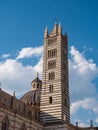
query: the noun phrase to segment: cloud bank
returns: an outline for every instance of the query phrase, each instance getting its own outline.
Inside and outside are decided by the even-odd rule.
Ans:
[[[10,54],[4,54],[3,53],[2,58],[6,58],[10,57]]]
[[[42,54],[43,50],[43,46],[39,46],[41,47],[36,47],[34,48],[30,47],[26,48],[22,48],[20,52],[19,50],[18,56],[16,57],[17,61],[19,59],[28,58],[34,56],[38,56]]]
[[[76,119],[77,118],[73,116],[79,111],[80,107],[81,108],[85,110],[90,110],[96,114],[98,115],[98,109],[97,111],[98,105],[98,94],[96,90],[95,81],[96,77],[97,79],[98,71],[98,66],[94,63],[93,59],[86,59],[85,55],[84,57],[84,52],[80,53],[79,50],[72,46],[70,49],[69,56],[70,54],[69,63],[69,84],[70,88],[71,106],[71,114],[74,118],[73,117],[74,122]],[[9,58],[10,54],[7,56],[8,55],[2,56],[6,58],[5,60],[0,62],[0,80],[2,89],[6,91],[11,94],[15,91],[18,98],[20,97],[26,92],[30,90],[31,90],[31,82],[36,76],[36,72],[39,72],[40,74],[40,79],[42,76],[42,65],[43,61],[42,58],[43,46],[35,47],[36,48],[31,47],[23,48],[19,51],[17,56],[13,59],[14,58]],[[33,61],[36,61],[36,58],[38,62],[35,62],[35,64],[29,65],[29,63],[25,65],[24,65],[22,61],[25,61],[25,59],[30,59],[28,58],[32,58]],[[98,123],[98,116],[95,117],[95,122]],[[83,126],[86,124],[83,122],[81,122],[81,125]]]
[[[40,47],[32,48],[28,47],[30,48],[24,48],[19,52],[18,56],[14,59],[7,59],[4,61],[0,62],[0,81],[2,86],[1,86],[3,90],[4,90],[11,94],[12,94],[14,90],[15,92],[17,97],[21,97],[24,93],[30,90],[31,90],[31,82],[36,76],[36,72],[39,72],[40,73],[40,77],[41,77],[42,69],[42,57],[41,59],[43,47],[41,45]],[[20,59],[31,58],[31,56],[34,61],[35,56],[38,56],[38,62],[33,65],[34,66],[28,65],[30,64],[25,65],[20,61],[18,60]],[[31,51],[29,52],[28,50],[30,49]],[[37,57],[36,58],[37,60]]]
[[[73,46],[72,46],[70,51],[71,57],[69,60],[69,74],[70,82],[71,96],[71,100],[74,101],[75,101],[79,99],[83,99],[87,97],[90,97],[94,95],[96,96],[97,92],[96,94],[96,87],[94,81],[97,77],[98,73],[98,68],[95,63],[94,63],[92,59],[87,60],[84,56],[83,53],[79,53],[79,51]]]
[[[96,85],[94,81],[98,78],[98,68],[96,64],[94,63],[92,59],[86,59],[84,55],[84,52],[80,53],[73,45],[70,50],[70,54],[71,58],[69,60],[69,84],[70,88],[71,106],[71,116],[72,114],[74,118],[74,122],[75,121],[80,119],[76,119],[80,116],[77,114],[76,113],[81,109],[91,111],[97,115],[95,120],[93,121],[97,122],[98,116],[98,98],[98,94],[96,90]],[[85,121],[79,124],[82,126],[86,126],[87,124],[87,120],[86,118]],[[91,119],[93,118],[91,113]]]

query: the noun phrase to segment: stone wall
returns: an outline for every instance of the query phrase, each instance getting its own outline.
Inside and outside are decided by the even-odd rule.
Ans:
[[[2,106],[3,107],[8,109],[16,113],[22,114],[26,116],[34,117],[34,112],[33,114],[34,110],[32,109],[35,109],[31,107],[26,104],[20,100],[18,99],[14,96],[12,96],[0,89],[0,103]]]
[[[18,99],[14,96],[12,96],[0,89],[0,130],[2,129],[2,125],[4,125],[5,128],[5,125],[9,127],[9,130],[22,130],[20,129],[25,130],[42,130],[43,128],[41,124],[36,119],[35,121],[34,111],[32,107],[30,107],[20,100]]]
[[[2,129],[2,126],[3,122],[6,122],[9,127],[9,130],[43,130],[43,127],[40,123],[40,122],[33,120],[35,119],[29,118],[26,116],[22,115],[18,113],[16,113],[8,109],[4,106],[1,104],[0,105],[0,130]]]
[[[54,124],[46,125],[44,128],[44,130],[77,130],[75,129],[77,128],[72,125],[65,123],[56,123]]]

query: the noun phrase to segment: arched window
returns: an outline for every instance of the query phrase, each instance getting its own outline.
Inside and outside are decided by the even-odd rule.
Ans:
[[[52,50],[52,57],[54,57],[54,50]]]
[[[37,119],[37,110],[35,110],[35,119]]]
[[[48,59],[49,57],[49,49],[48,51]]]
[[[2,104],[5,105],[6,105],[6,98],[3,98],[3,100]]]
[[[2,129],[0,130],[9,130],[9,120],[7,116],[6,116],[3,121],[2,124]]]
[[[49,88],[49,92],[52,93],[53,93],[53,85],[50,85]]]
[[[65,107],[67,104],[67,100],[65,98],[64,103]]]
[[[48,76],[50,77],[47,79],[51,80],[55,79],[55,73],[54,72],[50,72]]]
[[[53,96],[49,97],[49,104],[52,104],[53,100],[52,102],[52,97]]]
[[[51,49],[53,50],[48,50],[48,58],[52,58],[57,56],[57,49]]]
[[[33,88],[35,88],[35,84],[34,82]]]
[[[55,49],[54,54],[55,52],[55,56],[57,56],[57,49]]]
[[[17,104],[17,112],[20,112],[20,106],[21,105]]]
[[[52,69],[56,67],[56,61],[54,60],[50,61],[48,63],[48,69]]]
[[[26,110],[26,105],[24,103],[24,107],[23,111],[25,114]]]
[[[51,78],[51,73],[49,73],[49,81]]]
[[[4,98],[4,103],[6,106],[6,98]]]
[[[20,128],[20,130],[26,130],[26,128],[25,123],[23,123]]]
[[[51,79],[52,81],[55,77],[55,73],[53,72],[51,72]]]
[[[37,84],[37,88],[39,88],[39,84]]]

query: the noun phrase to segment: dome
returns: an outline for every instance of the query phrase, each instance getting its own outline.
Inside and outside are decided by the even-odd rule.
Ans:
[[[21,101],[25,102],[27,104],[33,106],[37,106],[35,105],[39,106],[40,104],[41,88],[42,86],[42,82],[38,77],[38,73],[37,76],[31,83],[32,85],[32,90],[26,93],[22,96]]]
[[[39,105],[40,103],[40,91],[38,90],[33,90],[28,92],[22,96],[21,101],[22,101],[29,105]]]

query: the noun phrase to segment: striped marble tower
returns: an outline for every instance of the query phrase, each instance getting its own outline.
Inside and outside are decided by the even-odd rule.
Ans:
[[[46,27],[44,34],[44,44],[43,63],[43,72],[42,91],[41,95],[40,114],[40,120],[45,123],[64,122],[62,121],[70,122],[70,107],[69,94],[68,75],[68,42],[66,33],[64,36],[62,33],[62,28],[60,24],[55,24],[53,29],[50,34],[48,34],[48,30]]]

